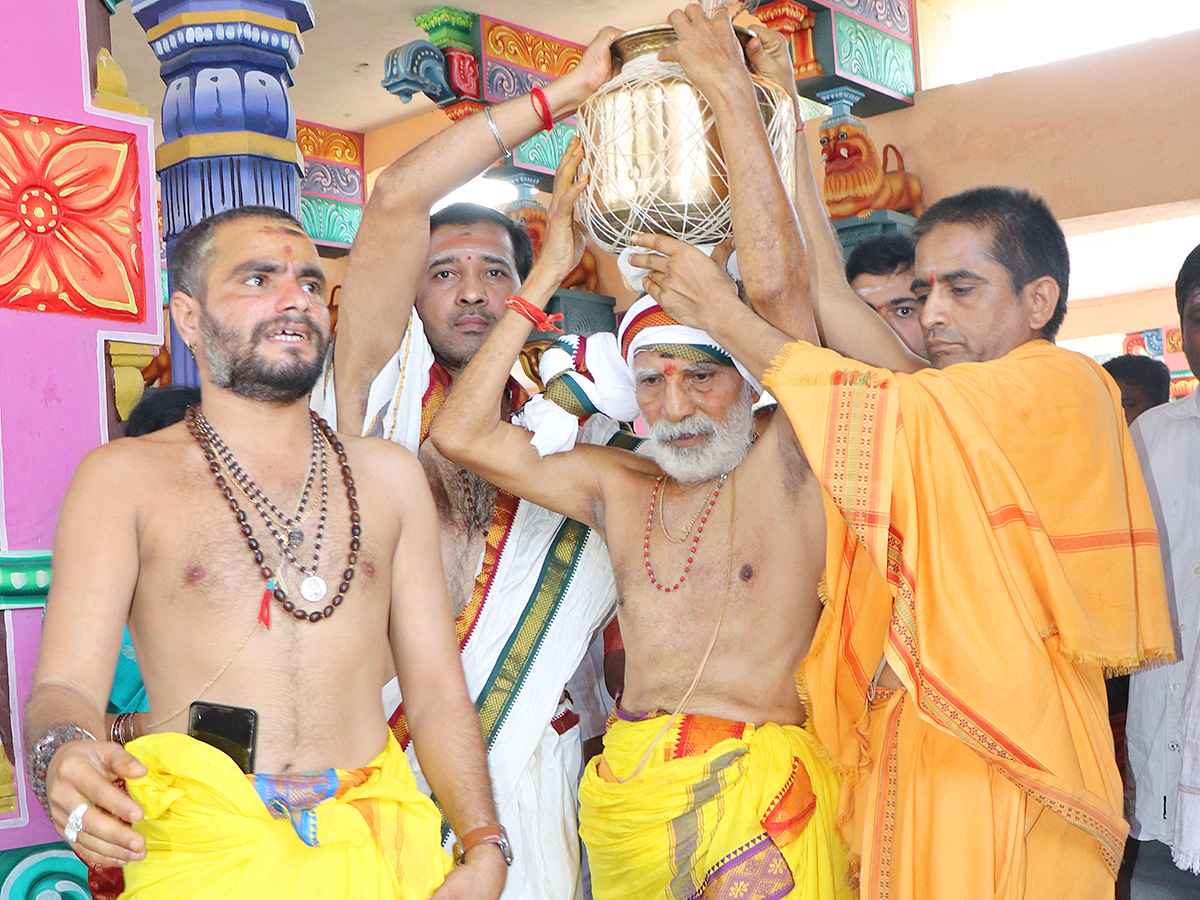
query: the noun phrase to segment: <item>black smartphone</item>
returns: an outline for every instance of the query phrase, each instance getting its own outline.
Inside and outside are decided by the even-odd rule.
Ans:
[[[254,709],[196,701],[190,705],[189,712],[188,735],[213,746],[225,753],[247,774],[253,773],[255,761],[257,714]]]

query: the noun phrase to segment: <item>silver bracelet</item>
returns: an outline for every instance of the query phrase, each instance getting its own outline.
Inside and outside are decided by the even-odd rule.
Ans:
[[[500,134],[491,112],[490,107],[484,107],[484,114],[487,122],[500,150],[505,159],[510,159],[512,155],[510,150],[506,147]]]
[[[109,740],[123,746],[137,737],[135,726],[135,712],[123,712],[116,716],[110,730]]]
[[[95,736],[83,728],[69,724],[56,724],[48,729],[38,740],[32,748],[27,765],[30,781],[30,787],[49,817],[50,811],[47,796],[46,776],[48,767],[53,756],[63,745],[78,740],[96,740]]]

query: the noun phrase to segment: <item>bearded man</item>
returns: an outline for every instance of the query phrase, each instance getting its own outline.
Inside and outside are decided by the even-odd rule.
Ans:
[[[433,426],[432,439],[442,453],[506,489],[600,531],[612,556],[626,658],[625,687],[599,757],[588,765],[582,786],[580,820],[596,898],[709,896],[848,897],[844,851],[833,835],[838,782],[804,725],[805,712],[793,680],[820,612],[816,588],[824,553],[824,512],[818,484],[808,473],[786,420],[767,418],[756,432],[751,410],[755,389],[729,355],[705,333],[679,326],[646,297],[625,313],[619,333],[566,342],[578,364],[565,391],[641,414],[651,431],[642,453],[584,444],[542,456],[526,432],[496,414],[509,370],[559,280],[574,264],[569,216],[585,180],[570,184],[582,155],[572,144],[558,170],[546,247],[515,301],[469,364]],[[715,108],[726,147],[738,140],[746,165],[729,165],[737,243],[768,246],[780,229],[799,230],[775,168],[745,68],[726,15],[710,21],[694,6],[668,17],[680,40],[662,56],[677,59]],[[761,258],[742,270],[748,295],[758,298],[771,268]],[[762,58],[762,43],[750,42],[751,59]]]
[[[564,684],[576,670],[595,631],[611,618],[617,594],[606,547],[599,536],[568,518],[448,460],[426,439],[444,401],[458,392],[460,375],[528,274],[527,240],[498,214],[478,207],[429,212],[432,203],[547,125],[543,115],[564,118],[609,77],[613,29],[605,29],[590,44],[577,67],[543,89],[459,121],[408,152],[379,174],[349,258],[332,369],[314,394],[314,406],[336,416],[340,428],[383,436],[419,453],[437,503],[443,563],[458,617],[456,623],[468,686],[481,714],[497,802],[513,841],[514,858],[505,897],[582,897],[575,801],[580,759],[579,729],[570,726]],[[760,224],[768,241],[773,220],[760,210],[781,210],[782,187],[752,175],[761,165],[775,165],[755,143],[743,140],[746,116],[759,116],[752,101],[745,110],[714,102],[715,123],[724,135],[740,223]],[[583,427],[582,439],[595,444],[622,439],[613,420],[596,414]],[[759,257],[742,273],[750,283],[763,284],[765,271],[784,277],[791,261]],[[512,381],[495,400],[496,412],[508,420],[526,398]],[[726,16],[719,22],[732,47],[724,60],[750,85]],[[699,5],[670,19],[693,32],[699,30]],[[693,36],[680,47],[695,45],[695,59],[713,59]],[[403,744],[406,732],[402,706],[392,720]],[[762,59],[762,43],[750,44],[751,59]],[[717,86],[712,74],[700,83]],[[389,690],[389,706],[399,699]],[[572,436],[578,423],[569,417]]]
[[[596,898],[660,895],[674,876],[688,887],[679,896],[700,895],[731,879],[744,879],[763,895],[843,897],[846,862],[832,834],[838,782],[807,731],[794,678],[820,612],[815,587],[823,556],[821,496],[784,421],[768,420],[756,435],[751,406],[755,391],[725,351],[705,334],[675,324],[647,297],[628,310],[617,339],[598,335],[583,344],[588,370],[599,369],[603,345],[619,346],[626,384],[651,432],[641,453],[584,444],[542,458],[523,428],[503,422],[494,412],[509,370],[531,330],[530,320],[514,312],[504,316],[466,370],[433,426],[432,438],[443,454],[509,490],[600,531],[610,549],[618,590],[618,612],[626,653],[625,687],[601,757],[589,763],[581,791],[581,825]],[[569,265],[537,263],[522,288],[522,298],[540,309]],[[556,210],[561,219],[575,197],[569,192]],[[610,351],[606,368],[617,370]]]
[[[499,897],[506,869],[497,835],[483,742],[460,668],[446,588],[438,566],[434,508],[422,471],[412,455],[383,441],[338,435],[308,410],[308,394],[320,373],[330,334],[325,282],[314,246],[294,217],[270,207],[244,207],[215,215],[184,231],[171,257],[172,320],[197,357],[202,399],[182,424],[104,445],[83,459],[63,502],[55,542],[55,570],[26,720],[31,779],[56,827],[89,865],[125,866],[125,896],[143,898],[210,896]],[[465,864],[455,870],[440,845],[440,813],[420,791],[381,711],[378,687],[393,666],[406,692],[410,728],[442,807],[465,847]],[[104,741],[104,708],[126,622],[138,655],[150,705],[141,736],[122,747],[123,731]],[[189,706],[196,701],[239,707],[250,734],[226,753],[189,735]]]
[[[1121,788],[1107,716],[1104,675],[1171,657],[1173,645],[1153,517],[1113,384],[1094,362],[1051,343],[1067,309],[1068,256],[1064,233],[1043,201],[1021,190],[978,188],[936,202],[917,222],[915,294],[932,369],[908,351],[894,332],[851,291],[805,153],[799,153],[798,196],[807,246],[786,231],[780,236],[810,267],[793,289],[798,315],[808,315],[808,337],[794,343],[724,290],[712,291],[712,263],[694,249],[668,238],[645,236],[637,242],[657,253],[632,259],[653,269],[650,292],[675,318],[711,332],[777,397],[823,490],[827,513],[826,610],[799,678],[815,730],[844,773],[840,820],[859,874],[862,900],[938,897],[1111,898],[1127,827],[1121,816]],[[739,257],[752,258],[758,248],[742,246]],[[815,346],[818,330],[831,350]]]

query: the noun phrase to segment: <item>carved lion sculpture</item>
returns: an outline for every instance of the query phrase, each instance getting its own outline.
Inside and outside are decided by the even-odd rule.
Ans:
[[[865,128],[859,122],[843,120],[823,127],[819,135],[825,167],[824,199],[830,218],[837,219],[858,215],[863,216],[875,210],[886,209],[919,215],[923,209],[921,182],[917,177],[906,172],[901,154],[893,144],[884,145],[883,162]],[[898,168],[893,171],[886,171],[888,151],[895,152]]]

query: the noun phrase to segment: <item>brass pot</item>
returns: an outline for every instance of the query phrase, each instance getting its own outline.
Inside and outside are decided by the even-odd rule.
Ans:
[[[580,202],[580,214],[594,240],[610,252],[620,252],[638,232],[667,234],[694,244],[714,244],[732,235],[726,170],[711,109],[677,64],[658,61],[658,51],[676,41],[675,29],[664,25],[634,30],[617,39],[612,46],[615,76],[583,104],[578,113],[578,126],[591,178]],[[752,75],[759,106],[789,196],[794,196],[795,109],[785,89]],[[753,34],[744,28],[735,28],[744,48]]]

